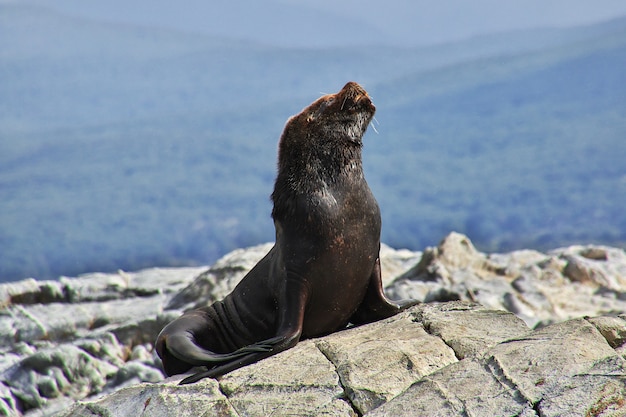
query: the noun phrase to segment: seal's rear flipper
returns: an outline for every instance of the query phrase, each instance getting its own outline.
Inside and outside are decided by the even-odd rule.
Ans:
[[[256,353],[251,353],[226,363],[219,364],[210,368],[206,371],[200,372],[187,377],[180,381],[178,385],[183,385],[196,382],[202,379],[216,377],[227,373],[247,365],[254,363],[292,347],[298,342],[298,338],[289,338],[282,336],[277,336],[239,349],[237,352],[246,351],[251,351]],[[263,347],[264,351],[260,351],[258,347]],[[274,348],[269,348],[271,346]]]
[[[234,361],[212,367],[206,371],[197,373],[187,377],[180,381],[178,385],[183,385],[193,383],[205,378],[213,378],[222,375],[239,368],[256,362],[269,356],[273,355],[273,353],[268,352],[264,353],[255,353],[244,356]]]
[[[157,351],[162,360],[165,372],[169,376],[186,372],[194,366],[212,366],[233,361],[247,355],[272,351],[275,346],[272,339],[251,344],[229,353],[216,353],[206,349],[199,345],[196,336],[204,332],[208,332],[207,323],[203,316],[195,310],[185,314],[167,325],[157,337],[156,346]]]

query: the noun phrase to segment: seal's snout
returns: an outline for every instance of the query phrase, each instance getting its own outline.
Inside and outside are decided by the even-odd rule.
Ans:
[[[358,83],[351,81],[345,85],[341,91],[341,93],[356,96],[360,95],[364,95],[366,96],[368,95],[364,88],[359,85]]]
[[[372,102],[371,99],[365,89],[355,82],[349,81],[338,94],[339,98],[342,103],[342,110],[347,109],[353,109],[356,107],[366,109],[370,111],[375,111],[375,107]]]
[[[363,87],[353,81],[348,81],[343,87],[340,91],[353,91],[359,94],[363,94],[367,95],[367,93]]]

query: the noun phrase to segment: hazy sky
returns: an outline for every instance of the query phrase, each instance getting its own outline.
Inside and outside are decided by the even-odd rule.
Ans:
[[[626,15],[626,0],[601,0],[597,1],[585,0],[456,0],[451,1],[413,0],[390,0],[384,2],[384,7],[378,6],[371,10],[357,6],[362,2],[358,0],[335,1],[331,0],[320,0],[315,3],[329,10],[339,8],[346,14],[363,16],[366,20],[389,33],[396,40],[401,38],[422,39],[427,43],[454,40],[487,33],[500,32],[516,29],[525,29],[541,27],[566,27],[596,22]],[[291,3],[296,0],[283,0]]]
[[[254,41],[274,45],[294,47],[318,47],[356,45],[421,45],[453,41],[477,35],[520,29],[544,27],[564,27],[593,23],[626,15],[626,0],[448,0],[441,2],[429,0],[318,0],[311,2],[296,0],[266,0],[262,2],[255,0],[182,0],[175,2],[167,0],[109,0],[105,2],[78,0],[24,0],[21,4],[36,4],[71,15],[120,23],[164,28]]]
[[[622,0],[473,0],[450,0],[437,2],[432,0],[397,0],[375,1],[351,0],[318,0],[307,4],[313,7],[328,11],[341,12],[344,16],[359,17],[379,28],[395,40],[404,38],[421,39],[426,43],[449,41],[487,33],[542,27],[564,27],[592,23],[617,17],[626,16],[626,1]],[[297,0],[278,0],[286,4],[302,4]]]

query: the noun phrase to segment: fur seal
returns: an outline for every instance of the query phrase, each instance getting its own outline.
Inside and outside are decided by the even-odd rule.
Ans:
[[[276,239],[274,247],[242,280],[228,296],[212,305],[187,312],[166,326],[157,337],[156,348],[168,375],[183,373],[195,366],[206,366],[207,370],[182,379],[181,384],[195,382],[206,377],[215,377],[260,360],[292,347],[301,339],[325,335],[343,328],[350,323],[357,325],[390,317],[416,302],[394,303],[383,294],[379,256],[381,221],[379,207],[364,177],[361,158],[362,138],[375,113],[375,107],[366,91],[355,82],[348,82],[338,93],[323,96],[288,120],[279,142],[278,157],[278,172],[272,196]]]

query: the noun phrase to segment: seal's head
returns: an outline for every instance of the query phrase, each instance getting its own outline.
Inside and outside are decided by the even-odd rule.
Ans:
[[[367,92],[358,84],[354,82],[348,82],[338,93],[322,96],[297,115],[293,116],[288,122],[285,131],[294,128],[301,132],[305,131],[316,135],[318,140],[322,138],[334,140],[347,140],[359,144],[365,132],[375,113],[375,108]]]
[[[297,207],[314,206],[318,203],[304,204],[298,201],[299,196],[309,196],[303,200],[311,200],[313,196],[328,196],[334,192],[342,192],[334,185],[342,183],[344,188],[354,188],[359,186],[363,180],[361,156],[362,138],[376,110],[367,92],[356,82],[348,82],[338,93],[322,96],[299,113],[288,120],[279,142],[278,173],[272,198],[274,205],[273,216],[275,220],[293,216]],[[355,186],[347,186],[350,182]]]
[[[346,152],[352,153],[360,149],[362,145],[362,138],[376,110],[367,92],[358,84],[354,82],[348,82],[338,93],[325,95],[318,99],[299,113],[288,120],[279,143],[279,172],[284,171],[311,169],[315,162],[320,162],[327,168],[338,168],[339,162],[333,157],[341,157]],[[350,158],[360,159],[360,152]]]

